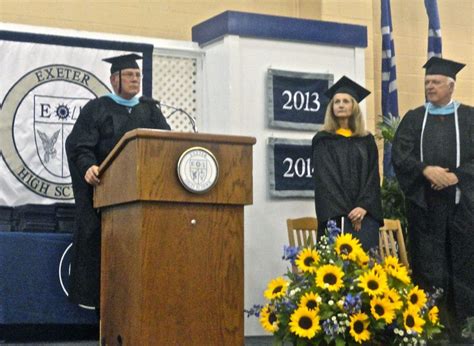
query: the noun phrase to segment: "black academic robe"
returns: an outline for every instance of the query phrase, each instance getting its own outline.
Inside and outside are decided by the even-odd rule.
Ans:
[[[424,133],[423,147],[424,163],[420,159],[420,138],[425,110],[424,106],[408,112],[404,117],[396,133],[392,150],[392,160],[398,180],[407,200],[408,238],[410,261],[415,282],[429,291],[434,286],[445,290],[444,300],[440,303],[446,306],[448,312],[455,321],[454,325],[461,326],[466,317],[474,315],[474,270],[472,266],[474,262],[474,111],[472,107],[460,105],[458,109],[458,115],[460,139],[460,166],[456,168],[456,137],[454,115],[428,115]],[[440,191],[433,190],[423,174],[423,169],[428,165],[436,165],[447,168],[456,174],[459,180],[457,187],[462,191],[459,204],[455,203],[456,186],[452,186]]]
[[[370,217],[376,220],[379,225],[383,225],[383,217],[381,204],[380,181],[378,159],[378,152],[374,137],[370,134],[360,137],[346,137],[320,130],[312,139],[312,151],[314,171],[315,195],[316,212],[319,224],[324,226],[328,220],[346,216],[356,207],[364,208]],[[378,245],[378,227],[371,231],[370,239],[366,242],[371,246]]]
[[[94,208],[92,202],[94,188],[85,181],[84,176],[89,167],[100,164],[123,135],[128,131],[138,128],[171,129],[154,101],[146,98],[141,98],[139,104],[131,108],[120,105],[108,97],[104,96],[90,101],[83,108],[71,132],[66,141],[66,149],[73,187],[76,209],[76,227],[74,231],[69,296],[72,301],[76,303],[91,306],[99,306],[100,262],[100,216]]]

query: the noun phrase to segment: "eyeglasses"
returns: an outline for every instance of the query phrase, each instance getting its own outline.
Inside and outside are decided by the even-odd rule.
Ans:
[[[122,72],[121,76],[122,78],[131,79],[135,78],[140,79],[142,78],[142,76],[140,72],[136,72],[128,71],[126,72]]]

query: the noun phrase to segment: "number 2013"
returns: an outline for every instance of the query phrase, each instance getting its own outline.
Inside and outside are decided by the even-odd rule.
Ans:
[[[283,109],[288,110],[292,110],[294,109],[298,111],[302,110],[312,112],[317,112],[320,108],[319,94],[316,92],[305,92],[297,91],[293,93],[289,90],[283,90],[282,95],[285,100],[283,107]]]

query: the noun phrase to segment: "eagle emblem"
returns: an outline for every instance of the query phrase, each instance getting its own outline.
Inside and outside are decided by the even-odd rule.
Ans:
[[[37,132],[41,140],[44,152],[43,157],[44,162],[47,163],[49,162],[51,158],[55,158],[57,153],[57,150],[55,149],[55,145],[57,141],[59,134],[60,130],[58,130],[50,137],[45,133],[39,130],[37,130]]]

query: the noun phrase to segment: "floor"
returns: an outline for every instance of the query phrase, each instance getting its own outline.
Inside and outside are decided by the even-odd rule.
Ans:
[[[15,346],[73,346],[97,346],[99,341],[95,341],[61,342],[39,343],[3,343],[0,341],[0,345]],[[245,346],[273,346],[273,341],[272,337],[262,336],[264,337],[245,337]]]

